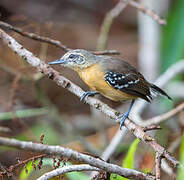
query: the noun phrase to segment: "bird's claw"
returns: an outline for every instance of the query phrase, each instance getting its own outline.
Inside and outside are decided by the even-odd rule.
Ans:
[[[127,112],[123,114],[120,115],[120,117],[119,115],[117,119],[120,119],[120,130],[122,130],[122,128],[124,125],[125,120],[128,118],[129,113]]]
[[[93,95],[100,94],[98,92],[88,91],[84,93],[83,94],[80,99],[80,101],[83,101],[86,97],[91,96],[95,96]]]

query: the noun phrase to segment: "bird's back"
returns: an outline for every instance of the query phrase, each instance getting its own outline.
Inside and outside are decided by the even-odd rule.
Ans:
[[[154,85],[150,83],[144,78],[142,74],[137,71],[134,67],[127,62],[115,57],[105,56],[102,58],[100,58],[100,66],[105,73],[105,78],[108,83],[117,90],[128,94],[137,97],[139,97],[149,102],[152,100],[153,95],[162,95],[167,97],[171,99],[165,92],[155,85]]]

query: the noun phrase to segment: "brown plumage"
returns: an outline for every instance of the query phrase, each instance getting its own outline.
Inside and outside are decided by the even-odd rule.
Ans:
[[[150,83],[144,78],[142,74],[138,72],[135,68],[125,61],[119,58],[112,57],[108,56],[94,55],[88,51],[80,49],[76,49],[78,50],[73,50],[68,52],[61,57],[61,59],[54,61],[48,64],[60,64],[64,66],[68,67],[78,72],[78,73],[81,78],[93,91],[86,92],[81,98],[83,100],[86,96],[93,95],[99,93],[108,98],[114,101],[132,100],[131,104],[129,108],[128,112],[120,116],[121,120],[120,127],[122,126],[130,111],[133,105],[135,99],[142,98],[150,103],[154,95],[161,95],[171,99],[164,91],[155,85]]]

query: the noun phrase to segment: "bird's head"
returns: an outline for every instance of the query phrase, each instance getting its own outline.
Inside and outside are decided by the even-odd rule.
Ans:
[[[73,50],[69,51],[66,53],[58,60],[53,61],[47,64],[54,65],[59,64],[63,66],[68,67],[75,70],[79,69],[83,69],[88,67],[92,65],[96,60],[96,56],[90,52],[82,49],[75,49],[77,50]]]

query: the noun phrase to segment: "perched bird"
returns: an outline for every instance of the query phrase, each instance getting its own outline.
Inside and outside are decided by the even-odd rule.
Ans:
[[[81,49],[77,49],[75,50],[71,50],[66,53],[58,60],[53,61],[47,64],[53,65],[60,64],[63,66],[68,67],[74,70],[78,73],[80,77],[93,91],[86,92],[82,95],[81,100],[91,95],[99,94],[99,93],[108,98],[114,101],[119,101],[132,100],[129,108],[127,112],[119,116],[120,120],[120,129],[124,125],[124,121],[128,116],[134,103],[135,99],[139,98],[143,99],[150,103],[154,95],[160,95],[165,96],[169,99],[171,99],[164,91],[155,85],[149,82],[144,78],[142,74],[138,72],[135,68],[128,63],[121,59],[120,58],[101,55],[95,55],[88,51]]]

